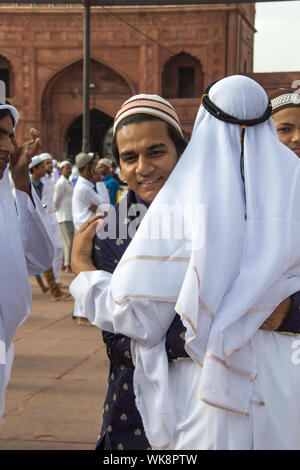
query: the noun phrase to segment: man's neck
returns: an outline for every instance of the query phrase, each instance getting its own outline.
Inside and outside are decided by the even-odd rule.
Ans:
[[[81,177],[90,182],[90,178],[87,176],[83,174],[80,174]]]
[[[40,181],[41,177],[32,176],[31,178],[35,181],[35,182],[40,183]]]

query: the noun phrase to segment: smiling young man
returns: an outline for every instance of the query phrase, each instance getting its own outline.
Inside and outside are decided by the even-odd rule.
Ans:
[[[46,269],[51,265],[53,257],[53,247],[44,220],[44,210],[35,192],[32,188],[29,175],[29,165],[33,156],[37,151],[40,141],[38,132],[34,128],[30,131],[32,140],[18,147],[16,143],[14,129],[18,120],[18,112],[14,107],[8,104],[0,104],[0,111],[0,250],[0,257],[3,269],[0,270],[0,425],[4,406],[5,390],[9,380],[13,357],[13,337],[18,326],[24,321],[31,311],[31,293],[27,274],[34,274]],[[9,163],[11,168],[11,174],[15,189],[16,200],[14,201],[9,180],[7,169]]]
[[[131,225],[137,229],[141,218],[140,213],[135,208],[143,209],[144,214],[168,178],[186,146],[177,115],[173,107],[161,97],[154,95],[137,95],[125,102],[116,117],[114,125],[113,155],[121,170],[121,179],[129,185],[127,194],[116,207],[116,225],[115,237],[102,239],[94,237],[91,269],[100,269],[107,273],[113,273],[119,261],[132,239]],[[134,364],[131,355],[131,339],[127,336],[110,333],[104,330],[102,334],[110,362],[110,369],[108,379],[108,387],[103,410],[103,422],[96,449],[115,450],[119,449],[134,450],[142,450],[149,449],[150,445],[145,435],[142,421],[135,404],[133,385]],[[184,328],[178,316],[176,316],[166,336],[166,350],[170,361],[188,359],[183,346]],[[76,275],[85,250],[89,251],[89,245],[85,243],[77,253],[76,248],[72,253],[72,267],[75,260],[78,260],[78,265],[74,267]]]
[[[178,153],[174,143],[168,133],[167,123],[159,120],[148,120],[140,123],[125,124],[119,129],[116,138],[118,148],[122,178],[127,182],[129,188],[139,195],[140,198],[146,202],[151,203],[170,175],[178,160]]]

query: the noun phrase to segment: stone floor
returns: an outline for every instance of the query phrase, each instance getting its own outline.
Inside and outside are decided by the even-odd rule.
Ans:
[[[0,450],[93,450],[99,433],[102,417],[102,409],[107,383],[108,362],[100,330],[89,326],[78,326],[72,316],[74,303],[72,298],[53,303],[48,293],[42,294],[34,277],[30,276],[33,300],[32,313],[24,324],[17,330],[14,341],[15,355],[11,378],[6,394],[6,406],[2,426],[0,430]],[[62,283],[69,285],[74,277],[73,275],[62,273]]]

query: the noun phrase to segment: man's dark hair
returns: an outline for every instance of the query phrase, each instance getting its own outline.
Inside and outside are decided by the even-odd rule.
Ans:
[[[141,114],[135,114],[127,117],[122,120],[117,127],[116,131],[113,137],[112,144],[112,153],[116,163],[119,164],[120,160],[116,139],[117,134],[119,130],[127,125],[135,123],[140,123],[146,121],[152,121],[157,120],[165,123],[167,127],[169,137],[173,142],[175,146],[177,153],[178,159],[185,149],[187,144],[181,135],[176,129],[175,127],[168,123],[164,120],[159,118],[159,117],[147,114],[139,113]]]

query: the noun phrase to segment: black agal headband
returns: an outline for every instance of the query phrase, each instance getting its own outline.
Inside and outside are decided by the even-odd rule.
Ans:
[[[272,111],[272,107],[270,99],[265,112],[261,117],[254,119],[239,119],[226,113],[219,108],[210,100],[209,95],[209,91],[211,88],[218,81],[215,81],[208,86],[204,92],[202,96],[202,100],[201,102],[208,112],[218,119],[228,123],[241,125],[244,126],[253,126],[259,124],[268,120],[271,115]]]

